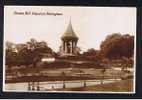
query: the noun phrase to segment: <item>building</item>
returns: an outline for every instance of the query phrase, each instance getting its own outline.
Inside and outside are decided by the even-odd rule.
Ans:
[[[77,50],[78,52],[77,47],[78,38],[74,31],[72,27],[71,20],[70,20],[69,24],[65,32],[62,36],[61,38],[62,44],[60,48],[60,52],[61,56],[73,56],[77,55]]]

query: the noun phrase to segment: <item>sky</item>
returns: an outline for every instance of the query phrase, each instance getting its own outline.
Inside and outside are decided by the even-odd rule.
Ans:
[[[4,9],[4,40],[6,41],[10,41],[14,43],[23,43],[28,41],[32,38],[36,39],[38,41],[46,41],[49,47],[50,47],[55,51],[59,51],[59,47],[61,44],[61,37],[64,33],[66,30],[70,20],[71,17],[71,21],[72,25],[74,31],[79,38],[77,46],[81,48],[82,51],[85,51],[90,48],[100,49],[100,45],[103,40],[105,40],[106,36],[111,34],[113,33],[117,33],[135,35],[136,33],[136,8],[134,7],[74,7],[68,6],[70,7],[56,6],[5,6]],[[31,13],[42,13],[42,14],[38,15],[35,15]],[[26,16],[25,12],[29,12]],[[43,16],[43,13],[49,13],[44,15]],[[53,15],[57,13],[60,15]]]

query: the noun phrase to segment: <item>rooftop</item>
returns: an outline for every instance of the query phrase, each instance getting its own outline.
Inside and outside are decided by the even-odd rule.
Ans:
[[[70,20],[69,24],[65,32],[62,36],[62,38],[69,38],[67,37],[72,38],[77,38],[78,40],[78,38],[74,31],[72,27],[71,20]]]

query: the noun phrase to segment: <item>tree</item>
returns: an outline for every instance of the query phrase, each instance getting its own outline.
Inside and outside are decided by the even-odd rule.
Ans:
[[[34,39],[32,39],[25,44],[21,44],[17,45],[18,53],[18,64],[21,65],[27,65],[25,66],[31,65],[35,67],[37,64],[41,59],[45,53],[47,54],[51,54],[51,56],[53,52],[51,48],[49,48],[46,42],[42,41],[39,42]]]
[[[6,50],[6,65],[8,65],[10,67],[14,65],[16,65],[16,63],[17,53],[9,50]]]
[[[26,47],[25,48],[21,48],[18,53],[18,58],[17,56],[18,59],[17,60],[18,66],[23,65],[27,66],[31,64],[32,64],[33,56],[32,58],[33,55],[31,50]]]
[[[133,67],[133,59],[131,58],[122,57],[122,71],[126,71],[127,73],[127,68],[129,68]]]
[[[37,45],[37,41],[33,38],[31,38],[30,41],[27,42],[28,49],[34,50]]]
[[[13,50],[15,48],[13,48],[15,44],[11,42],[7,41],[6,42],[6,50]]]
[[[96,50],[94,48],[90,48],[92,49],[88,49],[85,53],[84,51],[83,54],[85,56],[95,56],[96,54]]]
[[[118,33],[113,33],[115,34],[108,35],[104,41],[102,42],[100,48],[101,46],[101,51],[105,57],[108,57],[109,59],[116,58],[120,58],[124,56],[125,57],[131,57],[133,56],[134,46],[134,37],[129,35],[129,34],[122,35]]]
[[[17,56],[17,51],[16,53],[14,46],[15,48],[15,44],[14,44],[10,42],[6,42],[6,65],[10,66],[9,67],[9,68],[14,65],[16,65],[17,61],[16,62]]]

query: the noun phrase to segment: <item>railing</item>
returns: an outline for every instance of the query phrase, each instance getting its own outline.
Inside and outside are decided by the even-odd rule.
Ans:
[[[67,83],[80,83],[80,86],[78,87],[86,87],[88,82],[96,82],[96,84],[105,84],[105,81],[116,82],[114,81],[118,81],[121,79],[116,80],[118,79],[111,81],[113,80],[86,80],[72,81],[64,81],[50,82],[43,83],[39,82],[28,82],[28,90],[31,91],[43,91],[48,90],[49,91],[53,91],[57,89],[57,88],[53,86],[56,84],[62,84],[62,87],[59,89],[65,89],[70,87],[67,87]],[[51,85],[51,89],[47,89],[46,87],[42,87],[42,85]]]

